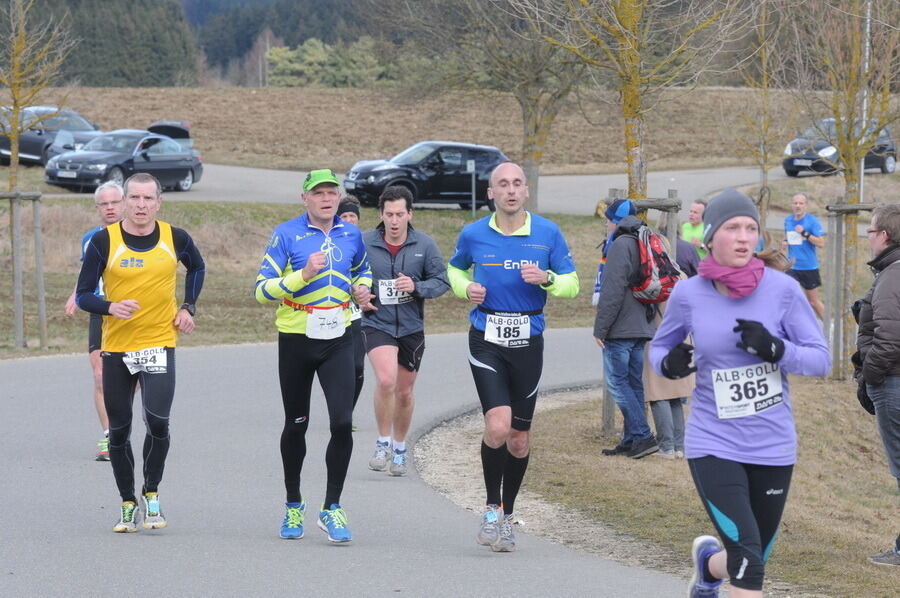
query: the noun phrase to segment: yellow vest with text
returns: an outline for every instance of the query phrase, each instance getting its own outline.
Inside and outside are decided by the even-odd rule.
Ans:
[[[110,239],[109,252],[103,278],[105,285],[105,299],[114,302],[130,299],[136,300],[140,307],[129,319],[119,319],[112,316],[103,316],[101,349],[108,352],[128,352],[154,347],[176,347],[177,331],[173,323],[177,310],[175,296],[177,261],[171,225],[158,220],[159,230],[159,240],[153,248],[143,251],[136,251],[125,245],[119,222],[107,227]]]

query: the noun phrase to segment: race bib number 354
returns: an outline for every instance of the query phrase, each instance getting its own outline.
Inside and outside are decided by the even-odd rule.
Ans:
[[[751,416],[776,406],[783,402],[781,373],[777,365],[765,362],[736,368],[711,370],[717,410],[718,419],[730,419]]]
[[[132,375],[139,372],[144,372],[152,374],[167,372],[167,355],[165,347],[154,347],[132,352],[123,353],[123,361],[129,371]]]

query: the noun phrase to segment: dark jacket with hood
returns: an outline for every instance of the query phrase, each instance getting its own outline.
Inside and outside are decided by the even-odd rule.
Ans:
[[[860,303],[857,345],[862,363],[862,376],[866,383],[873,386],[882,385],[886,376],[900,376],[900,244],[893,244],[885,249],[869,263],[875,275],[872,286]]]
[[[409,224],[407,238],[396,256],[392,256],[384,240],[384,224],[380,223],[374,230],[365,232],[363,237],[372,274],[372,292],[377,296],[379,291],[379,280],[396,279],[400,273],[413,279],[416,288],[405,303],[383,305],[378,298],[372,301],[378,311],[364,311],[362,325],[378,329],[396,338],[422,331],[424,327],[424,299],[438,297],[450,289],[446,271],[446,265],[434,240],[426,234],[417,231]]]
[[[594,337],[604,340],[649,339],[653,337],[655,329],[654,317],[655,307],[641,303],[635,299],[630,288],[633,284],[635,275],[639,268],[639,253],[637,241],[637,231],[644,223],[636,217],[629,215],[622,219],[615,232],[615,238],[608,250],[598,297],[597,310],[594,327]]]

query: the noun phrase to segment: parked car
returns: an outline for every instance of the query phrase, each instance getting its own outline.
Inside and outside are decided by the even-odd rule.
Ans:
[[[835,118],[827,118],[810,127],[787,145],[784,151],[783,168],[787,176],[796,177],[800,171],[810,171],[828,173],[841,169],[840,159],[837,155],[837,150],[832,143],[837,135]],[[880,168],[883,173],[890,174],[896,170],[897,149],[888,126],[880,130],[875,143],[865,157],[864,168]]]
[[[181,138],[182,144],[172,137],[148,130],[122,129],[103,134],[90,141],[81,150],[67,152],[49,159],[45,169],[45,182],[58,186],[76,188],[94,188],[104,182],[111,180],[122,184],[128,176],[138,172],[154,174],[164,188],[172,188],[179,191],[187,191],[201,179],[203,171],[202,159],[199,152],[184,141],[189,139],[187,128],[182,126],[180,132],[171,131],[188,138]],[[172,128],[172,122],[165,126]]]
[[[99,126],[88,121],[76,112],[52,106],[33,106],[24,108],[20,114],[20,122],[27,127],[21,134],[19,140],[19,158],[21,163],[32,163],[44,165],[53,156],[67,151],[79,149],[86,143],[100,134]],[[0,134],[0,159],[4,163],[8,163],[11,153],[9,138]],[[2,107],[0,111],[0,118],[4,119],[4,124],[8,122],[9,107]],[[36,120],[51,113],[59,113],[40,122]],[[58,140],[60,132],[64,132],[63,137]]]
[[[508,159],[497,147],[442,141],[423,141],[408,148],[388,160],[358,161],[347,174],[343,184],[348,193],[355,194],[364,205],[376,205],[378,198],[387,186],[400,185],[409,188],[416,202],[454,203],[465,209],[471,207],[471,172],[467,170],[468,162],[473,160],[476,179],[476,198],[478,206],[486,206],[493,211],[493,202],[487,199],[486,191],[490,174],[494,167]]]

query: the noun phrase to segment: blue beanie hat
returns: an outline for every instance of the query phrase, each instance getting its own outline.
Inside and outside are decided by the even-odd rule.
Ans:
[[[618,224],[623,218],[629,215],[636,215],[637,211],[633,203],[629,200],[618,199],[613,201],[605,211],[605,216],[610,222]]]

